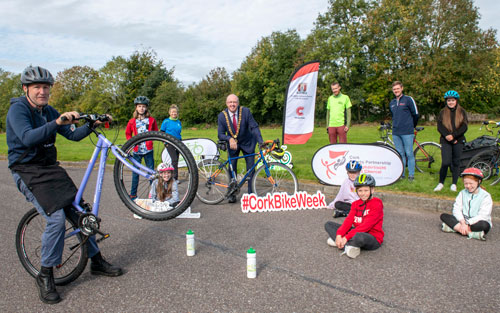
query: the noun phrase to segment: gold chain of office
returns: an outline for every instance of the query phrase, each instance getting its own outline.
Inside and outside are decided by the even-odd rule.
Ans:
[[[236,134],[233,133],[230,123],[228,115],[226,111],[223,111],[226,121],[228,128],[228,130],[230,134],[237,143],[237,137],[239,133],[240,129],[242,113],[242,109],[240,107],[239,111],[238,124]]]

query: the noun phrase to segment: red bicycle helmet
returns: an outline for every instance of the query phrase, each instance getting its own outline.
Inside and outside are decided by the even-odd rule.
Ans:
[[[477,168],[467,168],[462,172],[460,176],[463,177],[467,175],[473,176],[478,178],[482,181],[484,178],[484,176],[481,170]]]

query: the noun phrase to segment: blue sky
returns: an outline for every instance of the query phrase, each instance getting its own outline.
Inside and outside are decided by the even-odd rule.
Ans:
[[[325,0],[255,0],[251,1],[233,0],[189,0],[183,1],[161,0],[56,0],[1,0],[0,5],[0,68],[17,73],[30,64],[43,66],[55,73],[75,65],[86,65],[99,69],[114,56],[130,56],[136,49],[153,48],[168,68],[175,67],[175,77],[187,84],[201,80],[214,67],[224,67],[230,72],[236,70],[261,37],[270,35],[274,31],[284,31],[295,28],[303,39],[309,33],[318,14],[326,11],[329,2]],[[481,15],[480,27],[499,29],[500,0],[475,0]]]

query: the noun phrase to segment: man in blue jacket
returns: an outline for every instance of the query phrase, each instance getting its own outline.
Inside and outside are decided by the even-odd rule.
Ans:
[[[414,180],[415,164],[415,159],[413,154],[414,128],[416,127],[419,117],[416,104],[413,98],[409,96],[403,95],[403,84],[399,81],[395,81],[392,85],[392,90],[396,98],[391,101],[389,106],[391,111],[393,127],[392,132],[393,139],[396,149],[402,157],[403,164],[408,167],[408,179],[410,182]],[[403,172],[402,178],[406,177],[404,172]],[[408,160],[408,164],[406,164],[406,160]]]
[[[46,221],[45,229],[41,239],[42,243],[41,252],[41,269],[36,281],[41,301],[51,304],[58,303],[61,299],[55,287],[53,272],[53,267],[61,264],[64,246],[65,224],[66,215],[78,225],[78,216],[72,207],[72,202],[75,197],[77,189],[70,177],[57,161],[57,152],[55,146],[57,132],[70,140],[78,141],[89,135],[93,131],[86,126],[76,128],[71,127],[79,116],[78,112],[67,112],[60,114],[48,104],[50,93],[50,89],[54,82],[54,78],[48,70],[40,67],[28,66],[21,75],[21,82],[25,96],[11,99],[7,119],[6,139],[8,146],[8,162],[15,182],[20,192],[31,202]],[[93,235],[87,242],[88,255],[91,259],[91,273],[95,275],[118,276],[122,274],[121,269],[106,262],[102,257]]]
[[[218,139],[224,141],[229,141],[229,153],[230,157],[237,157],[242,150],[244,154],[250,154],[255,152],[256,143],[262,144],[263,142],[259,127],[248,108],[239,106],[239,100],[236,95],[232,94],[227,97],[226,102],[227,108],[222,111],[218,116]],[[245,158],[247,171],[254,165],[255,156]],[[250,183],[253,173],[252,172],[248,179],[248,193],[253,192]],[[237,159],[232,162],[233,169],[237,174]],[[233,194],[229,199],[230,204],[236,202],[236,198]]]

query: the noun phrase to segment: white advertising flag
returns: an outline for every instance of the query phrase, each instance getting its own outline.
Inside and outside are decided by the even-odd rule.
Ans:
[[[288,86],[285,105],[283,121],[283,144],[305,144],[312,135],[314,128],[314,121],[315,105],[317,82],[319,66],[319,62],[315,61],[304,64],[295,71],[290,80]]]

